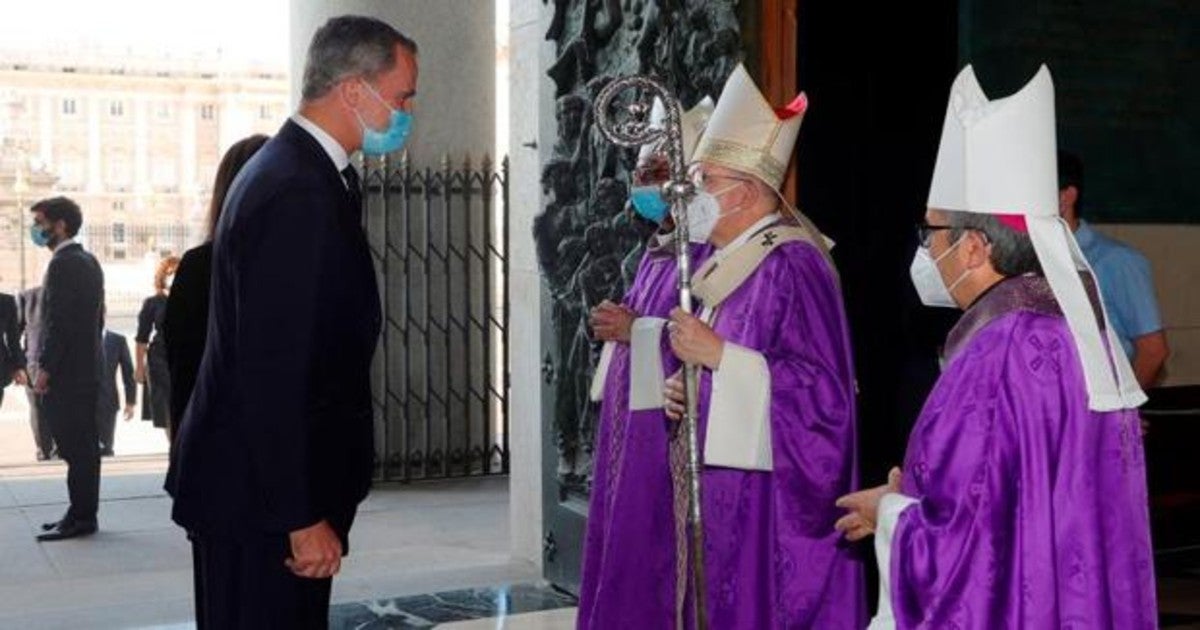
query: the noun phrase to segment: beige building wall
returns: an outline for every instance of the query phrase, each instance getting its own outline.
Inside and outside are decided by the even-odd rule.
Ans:
[[[86,243],[103,263],[118,263],[179,253],[203,240],[204,222],[216,168],[226,147],[250,133],[274,134],[289,112],[287,68],[236,64],[214,57],[129,57],[97,51],[48,52],[0,50],[0,136],[8,158],[0,163],[0,243],[6,254],[0,257],[0,290],[16,290],[21,284],[20,239],[28,239],[28,211],[30,202],[48,195],[64,194],[78,201],[84,210]],[[25,286],[38,285],[46,257],[26,246]],[[49,184],[19,193],[3,182],[33,178]]]
[[[1165,385],[1189,385],[1200,384],[1200,225],[1140,225],[1127,224],[1123,225],[1095,225],[1097,229],[1135,247],[1145,255],[1151,263],[1158,300],[1171,352],[1167,363]]]

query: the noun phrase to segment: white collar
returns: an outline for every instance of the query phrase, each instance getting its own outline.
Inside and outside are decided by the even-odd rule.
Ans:
[[[291,120],[315,138],[330,158],[339,172],[343,171],[350,163],[349,156],[343,146],[327,132],[315,123],[296,112],[291,116]]]
[[[778,212],[774,212],[761,218],[744,231],[737,237],[725,246],[717,249],[714,255],[721,259],[747,242],[756,234],[763,229],[772,224],[781,220],[783,216]]]
[[[71,245],[76,244],[77,241],[73,237],[62,241],[53,248],[53,253],[56,253],[65,247]]]

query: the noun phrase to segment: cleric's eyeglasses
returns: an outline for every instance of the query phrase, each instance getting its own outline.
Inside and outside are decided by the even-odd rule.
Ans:
[[[953,229],[953,226],[941,225],[932,225],[922,222],[916,225],[916,229],[919,243],[921,247],[929,248],[931,245],[933,233],[940,230],[948,230]]]

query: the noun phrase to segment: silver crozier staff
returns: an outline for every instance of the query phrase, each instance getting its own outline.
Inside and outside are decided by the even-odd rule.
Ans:
[[[677,260],[680,307],[685,313],[692,314],[691,262],[688,246],[687,204],[694,195],[694,186],[687,175],[687,165],[684,160],[681,119],[682,109],[680,102],[657,80],[643,76],[630,76],[611,81],[598,95],[594,108],[596,125],[610,142],[623,147],[636,147],[664,140],[670,168],[670,178],[663,186],[664,197],[670,204],[675,230],[674,242]],[[698,367],[686,362],[683,369],[683,379],[686,395],[686,410],[683,422],[686,434],[688,463],[687,476],[689,512],[691,583],[696,627],[701,630],[708,629],[705,589],[703,546],[703,531],[700,496],[700,471],[697,428]],[[626,89],[640,90],[647,102],[635,102],[628,106],[629,120],[619,120],[609,117],[610,106],[617,94]],[[659,97],[667,115],[662,129],[652,126],[647,121],[653,97]]]

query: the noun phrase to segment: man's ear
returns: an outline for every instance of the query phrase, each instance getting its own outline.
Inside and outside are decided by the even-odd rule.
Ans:
[[[740,191],[743,196],[741,200],[742,207],[749,207],[758,203],[765,197],[773,196],[774,192],[768,188],[765,184],[754,178],[748,178],[745,182]]]
[[[361,82],[347,79],[344,79],[338,83],[334,89],[337,91],[343,103],[355,109],[362,98],[362,87]]]
[[[989,240],[983,232],[976,230],[967,230],[963,237],[965,240],[963,247],[967,255],[967,267],[971,269],[978,268],[990,262],[991,245]]]
[[[757,200],[757,188],[752,182],[746,181],[742,181],[740,185],[729,191],[725,195],[735,208],[742,208],[747,207]]]

